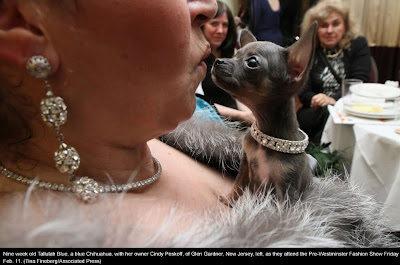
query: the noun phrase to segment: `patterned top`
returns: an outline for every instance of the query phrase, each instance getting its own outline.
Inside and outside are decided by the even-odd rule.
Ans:
[[[371,60],[370,52],[367,40],[363,37],[359,37],[352,40],[351,43],[350,48],[346,49],[336,57],[331,58],[327,58],[332,67],[340,78],[355,78],[363,80],[365,82],[369,82],[370,78]],[[338,83],[328,67],[318,54],[322,51],[322,48],[318,47],[315,53],[308,80],[303,91],[299,96],[301,102],[305,108],[309,107],[313,96],[319,93],[324,93],[337,100],[341,97],[341,84]]]
[[[322,92],[328,96],[332,97],[338,93],[340,93],[341,88],[341,84],[337,81],[333,74],[327,65],[324,67],[317,69],[315,74],[319,75],[320,80],[322,80]],[[344,56],[342,51],[338,56],[331,58],[326,58],[336,73],[341,79],[345,79],[345,70],[343,58]],[[331,54],[338,52],[336,47]]]

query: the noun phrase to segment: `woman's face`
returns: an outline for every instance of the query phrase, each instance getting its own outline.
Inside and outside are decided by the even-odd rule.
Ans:
[[[346,30],[345,24],[343,18],[340,13],[336,12],[337,11],[332,11],[326,19],[319,21],[318,31],[318,35],[320,42],[323,47],[329,48],[333,48],[340,42],[344,35]]]
[[[217,5],[214,0],[150,0],[121,1],[113,0],[86,0],[77,2],[76,14],[64,14],[60,18],[60,12],[50,12],[45,16],[42,30],[52,43],[60,58],[60,67],[50,81],[56,82],[54,89],[55,93],[63,97],[68,107],[68,121],[65,126],[66,133],[77,131],[89,138],[91,133],[96,132],[102,140],[120,143],[130,135],[131,142],[126,145],[150,139],[175,128],[179,122],[189,118],[193,114],[195,107],[195,90],[206,74],[206,67],[203,61],[210,53],[210,47],[201,30],[201,26],[215,15]],[[141,137],[131,137],[137,134]]]
[[[222,15],[211,20],[204,25],[204,34],[206,38],[209,42],[211,46],[211,48],[216,49],[220,47],[223,42],[224,42],[227,36],[229,24],[227,13],[226,12],[222,14]]]

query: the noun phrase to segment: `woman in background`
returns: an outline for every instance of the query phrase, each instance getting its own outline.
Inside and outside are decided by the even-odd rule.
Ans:
[[[251,26],[252,6],[252,0],[240,0],[239,3],[239,9],[237,17],[235,17],[235,21],[239,29],[248,28],[251,30]]]
[[[210,104],[218,103],[218,104],[237,109],[236,101],[226,92],[217,86],[213,81],[211,77],[211,69],[214,62],[217,58],[225,57],[229,58],[233,56],[235,51],[237,36],[235,21],[231,11],[227,5],[221,1],[217,1],[218,5],[218,10],[214,18],[208,22],[203,27],[203,32],[211,47],[211,54],[205,61],[207,65],[207,74],[205,78],[202,82],[202,88],[205,96]]]
[[[319,40],[317,45],[313,64],[310,73],[309,79],[303,91],[299,96],[300,100],[303,105],[298,111],[297,115],[300,126],[310,137],[310,140],[315,143],[319,143],[326,121],[329,116],[328,105],[334,105],[341,96],[341,83],[344,78],[353,78],[362,80],[368,83],[371,64],[369,47],[366,39],[360,35],[354,22],[349,16],[349,8],[340,0],[323,0],[307,11],[304,17],[301,29],[302,33],[310,26],[313,21],[317,20],[319,24],[317,34]]]
[[[207,101],[209,104],[214,105],[221,116],[228,118],[232,120],[243,121],[250,126],[254,120],[252,113],[247,107],[234,99],[226,92],[217,86],[213,81],[211,77],[211,71],[214,61],[218,58],[229,58],[234,56],[237,39],[236,25],[231,11],[227,5],[223,2],[217,0],[218,10],[214,18],[205,24],[203,28],[203,32],[211,47],[211,53],[209,57],[204,60],[207,65],[207,73],[205,79],[202,81],[201,86],[202,91],[198,89],[198,96]]]
[[[252,29],[253,33],[258,41],[267,41],[272,42],[278,45],[282,46],[282,34],[280,28],[280,15],[281,9],[279,0],[253,0],[253,19],[252,23],[253,27]]]

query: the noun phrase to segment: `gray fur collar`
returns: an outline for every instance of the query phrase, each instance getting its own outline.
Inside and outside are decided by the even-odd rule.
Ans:
[[[381,205],[352,185],[332,176],[321,179],[315,179],[299,201],[291,205],[287,200],[283,205],[278,204],[271,194],[261,198],[246,191],[240,200],[230,209],[223,207],[210,211],[202,217],[181,212],[178,207],[169,209],[168,219],[155,229],[148,229],[151,220],[143,216],[126,220],[122,226],[116,217],[117,213],[121,213],[119,196],[109,200],[108,205],[102,208],[103,216],[99,216],[92,208],[84,207],[74,198],[54,199],[54,192],[49,192],[33,205],[30,198],[37,195],[33,192],[22,193],[3,196],[5,206],[0,213],[0,247],[7,247],[218,247],[249,247],[254,248],[307,247],[400,247],[399,241],[391,236],[382,224],[383,220],[380,214]],[[193,119],[181,125],[167,137],[177,145],[189,150],[189,154],[208,160],[220,161],[223,168],[238,166],[238,159],[241,153],[240,140],[243,134],[229,127],[221,127],[213,123],[199,125],[199,119]],[[193,220],[189,225],[176,232],[176,227],[181,227],[181,222],[188,219]],[[208,144],[199,138],[210,140]],[[40,215],[40,220],[31,217]],[[209,129],[200,130],[204,126]]]
[[[152,222],[150,215],[119,222],[114,219],[120,213],[119,198],[110,199],[109,204],[100,211],[107,214],[100,215],[84,206],[73,197],[60,200],[54,197],[54,192],[48,191],[46,197],[41,196],[42,200],[36,205],[30,204],[30,197],[36,194],[15,194],[5,200],[7,207],[2,210],[0,221],[0,247],[75,247],[79,248],[92,247],[179,247],[224,248],[262,248],[301,247],[306,248],[327,247],[331,248],[342,247],[400,247],[400,243],[395,240],[381,223],[380,206],[368,196],[362,194],[355,188],[337,178],[325,178],[314,182],[300,200],[293,204],[279,205],[271,194],[266,197],[259,197],[246,191],[237,204],[229,210],[224,206],[209,213],[202,217],[181,212],[178,208],[171,208],[167,217],[163,224],[155,229],[149,226]],[[177,233],[175,229],[189,217],[193,222]]]

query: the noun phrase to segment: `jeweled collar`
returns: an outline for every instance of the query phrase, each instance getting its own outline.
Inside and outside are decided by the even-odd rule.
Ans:
[[[300,141],[293,141],[276,138],[271,136],[267,135],[260,131],[255,122],[251,125],[251,136],[261,145],[273,150],[280,152],[294,154],[299,154],[304,152],[307,147],[309,142],[309,138],[307,134],[299,128],[298,130],[304,135],[304,139]]]

